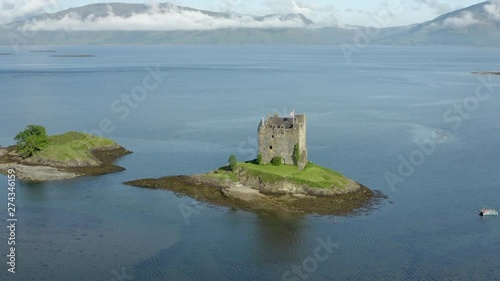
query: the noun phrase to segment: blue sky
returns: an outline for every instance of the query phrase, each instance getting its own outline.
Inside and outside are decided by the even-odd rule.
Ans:
[[[389,22],[383,23],[387,26],[404,25],[421,22],[432,19],[446,12],[456,9],[468,6],[481,2],[477,0],[394,0],[390,1],[386,0],[354,0],[349,1],[341,0],[215,0],[211,1],[205,0],[172,0],[168,2],[180,5],[216,11],[235,11],[241,13],[245,13],[260,14],[305,11],[306,15],[316,21],[331,20],[341,24],[360,25],[364,25],[371,20],[372,14],[383,12],[389,3],[395,3],[402,4],[402,11],[398,10],[394,19]],[[60,0],[63,8],[86,5],[90,3],[109,2],[116,2],[118,1],[88,0]],[[136,3],[153,2],[147,1],[122,0],[118,2]]]

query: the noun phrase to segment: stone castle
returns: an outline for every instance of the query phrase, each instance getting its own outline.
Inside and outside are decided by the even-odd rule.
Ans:
[[[262,155],[262,164],[269,164],[274,157],[281,157],[283,160],[283,164],[290,165],[294,165],[293,155],[295,146],[299,145],[300,155],[297,165],[301,171],[308,162],[307,157],[306,128],[306,115],[296,115],[293,113],[287,117],[280,117],[277,113],[273,116],[268,116],[266,121],[263,117],[258,129],[259,139],[259,154]]]

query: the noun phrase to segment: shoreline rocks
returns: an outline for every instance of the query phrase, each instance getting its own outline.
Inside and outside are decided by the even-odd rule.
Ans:
[[[0,171],[4,172],[10,169],[15,169],[17,178],[25,181],[34,182],[38,182],[53,181],[69,179],[77,177],[78,175],[73,173],[65,172],[53,167],[45,166],[31,166],[14,163],[9,164],[0,164]]]
[[[333,196],[357,191],[361,188],[360,184],[350,179],[345,189],[331,188],[332,189],[320,188],[313,188],[306,186],[302,184],[298,184],[285,180],[280,181],[271,183],[269,182],[265,182],[259,177],[252,176],[247,173],[243,170],[239,170],[238,173],[238,178],[240,183],[247,186],[251,186],[260,191],[264,193],[275,194],[300,194],[308,196]]]
[[[107,174],[125,170],[125,168],[115,165],[112,163],[120,157],[133,153],[118,145],[105,147],[91,151],[93,159],[89,161],[56,161],[41,159],[34,157],[26,159],[22,159],[16,152],[14,146],[2,149],[0,149],[0,173],[6,173],[8,169],[15,169],[17,178],[24,181],[33,182],[41,182],[63,180],[70,179],[82,176]]]
[[[346,216],[361,213],[374,208],[388,197],[377,191],[373,192],[365,186],[354,182],[358,188],[342,193],[334,193],[327,195],[301,192],[297,193],[286,192],[280,187],[260,190],[251,185],[233,181],[215,179],[204,174],[191,176],[174,176],[155,179],[146,179],[131,181],[123,184],[139,187],[154,189],[167,190],[182,196],[186,196],[215,205],[255,212],[264,211],[278,211],[302,214],[337,215]]]

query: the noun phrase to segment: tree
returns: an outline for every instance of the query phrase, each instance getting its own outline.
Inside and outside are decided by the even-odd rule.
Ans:
[[[272,157],[271,163],[272,165],[277,166],[281,166],[283,161],[283,158],[282,158],[278,156],[277,156],[273,158]]]
[[[299,144],[295,144],[292,157],[293,157],[293,159],[294,165],[298,166],[300,159],[300,148]]]
[[[14,139],[17,144],[17,151],[23,158],[27,158],[33,156],[37,152],[41,151],[47,146],[48,142],[48,136],[45,127],[37,125],[30,125],[24,130],[17,134]]]
[[[260,165],[262,165],[263,161],[263,155],[262,154],[258,154],[257,160],[257,164]]]
[[[232,172],[236,171],[237,165],[237,159],[235,155],[231,155],[229,158],[229,165]]]

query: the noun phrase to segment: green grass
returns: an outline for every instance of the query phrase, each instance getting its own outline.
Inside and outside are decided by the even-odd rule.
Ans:
[[[92,160],[93,158],[90,152],[94,149],[115,145],[116,143],[111,140],[78,132],[69,132],[64,134],[51,136],[49,138],[47,147],[43,149],[43,151],[37,153],[35,156],[51,160],[61,161],[76,160],[83,161]]]
[[[238,178],[236,174],[234,172],[230,171],[225,167],[218,169],[216,172],[207,174],[209,177],[222,180],[229,180],[234,182],[238,182]]]
[[[319,188],[330,188],[334,187],[341,188],[345,188],[348,183],[348,179],[339,173],[327,168],[319,166],[309,162],[303,171],[298,170],[297,166],[285,165],[280,166],[266,165],[258,165],[251,163],[238,163],[238,167],[242,168],[252,175],[256,176],[260,176],[263,181],[268,182],[275,182],[283,180],[287,180],[294,183],[305,184],[310,187]]]

